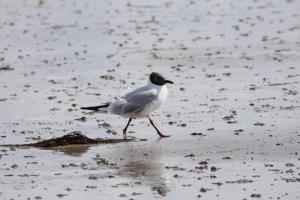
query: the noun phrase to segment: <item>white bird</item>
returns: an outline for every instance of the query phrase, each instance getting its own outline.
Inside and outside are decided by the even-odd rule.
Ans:
[[[110,113],[119,115],[125,117],[129,119],[127,124],[123,130],[123,134],[124,138],[127,138],[127,129],[132,119],[141,118],[148,118],[151,124],[155,129],[160,137],[169,137],[169,135],[162,134],[160,130],[156,127],[153,121],[150,117],[149,114],[156,110],[165,102],[167,98],[168,92],[166,85],[164,85],[168,83],[173,84],[173,82],[164,78],[161,74],[156,72],[152,72],[149,77],[149,81],[147,85],[136,89],[124,95],[123,97],[119,98],[115,101],[106,103],[99,106],[86,107],[82,107],[81,109],[92,110],[96,111],[102,108],[107,109]]]

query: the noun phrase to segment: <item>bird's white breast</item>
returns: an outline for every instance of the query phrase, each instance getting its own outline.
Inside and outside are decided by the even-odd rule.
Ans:
[[[164,84],[160,89],[158,96],[158,99],[162,105],[166,100],[168,95],[168,91],[166,86]]]

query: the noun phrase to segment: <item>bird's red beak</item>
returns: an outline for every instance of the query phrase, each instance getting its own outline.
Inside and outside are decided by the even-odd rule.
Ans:
[[[169,80],[165,80],[164,83],[174,84],[174,82]]]

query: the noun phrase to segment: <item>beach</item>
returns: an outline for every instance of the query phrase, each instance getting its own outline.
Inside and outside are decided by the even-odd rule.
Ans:
[[[0,199],[211,199],[299,199],[300,165],[300,65],[300,1],[290,0],[240,1],[228,0],[186,1],[130,0],[126,1],[24,0],[0,1]],[[136,119],[128,129],[128,135],[137,138],[132,141],[109,144],[95,144],[73,145],[51,148],[19,147],[13,145],[33,143],[58,137],[77,131],[90,138],[123,139],[122,130],[128,122],[126,118],[103,112],[93,113],[79,109],[83,106],[96,106],[122,96],[131,90],[147,84],[150,72],[159,72],[172,81],[174,85],[167,85],[169,93],[166,103],[151,116],[161,131],[172,137],[160,139],[147,119]]]

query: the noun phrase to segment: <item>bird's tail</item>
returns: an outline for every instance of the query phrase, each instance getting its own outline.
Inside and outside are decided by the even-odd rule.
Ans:
[[[109,107],[110,103],[106,103],[98,106],[82,107],[79,109],[91,110],[96,111],[102,108],[106,108]]]

